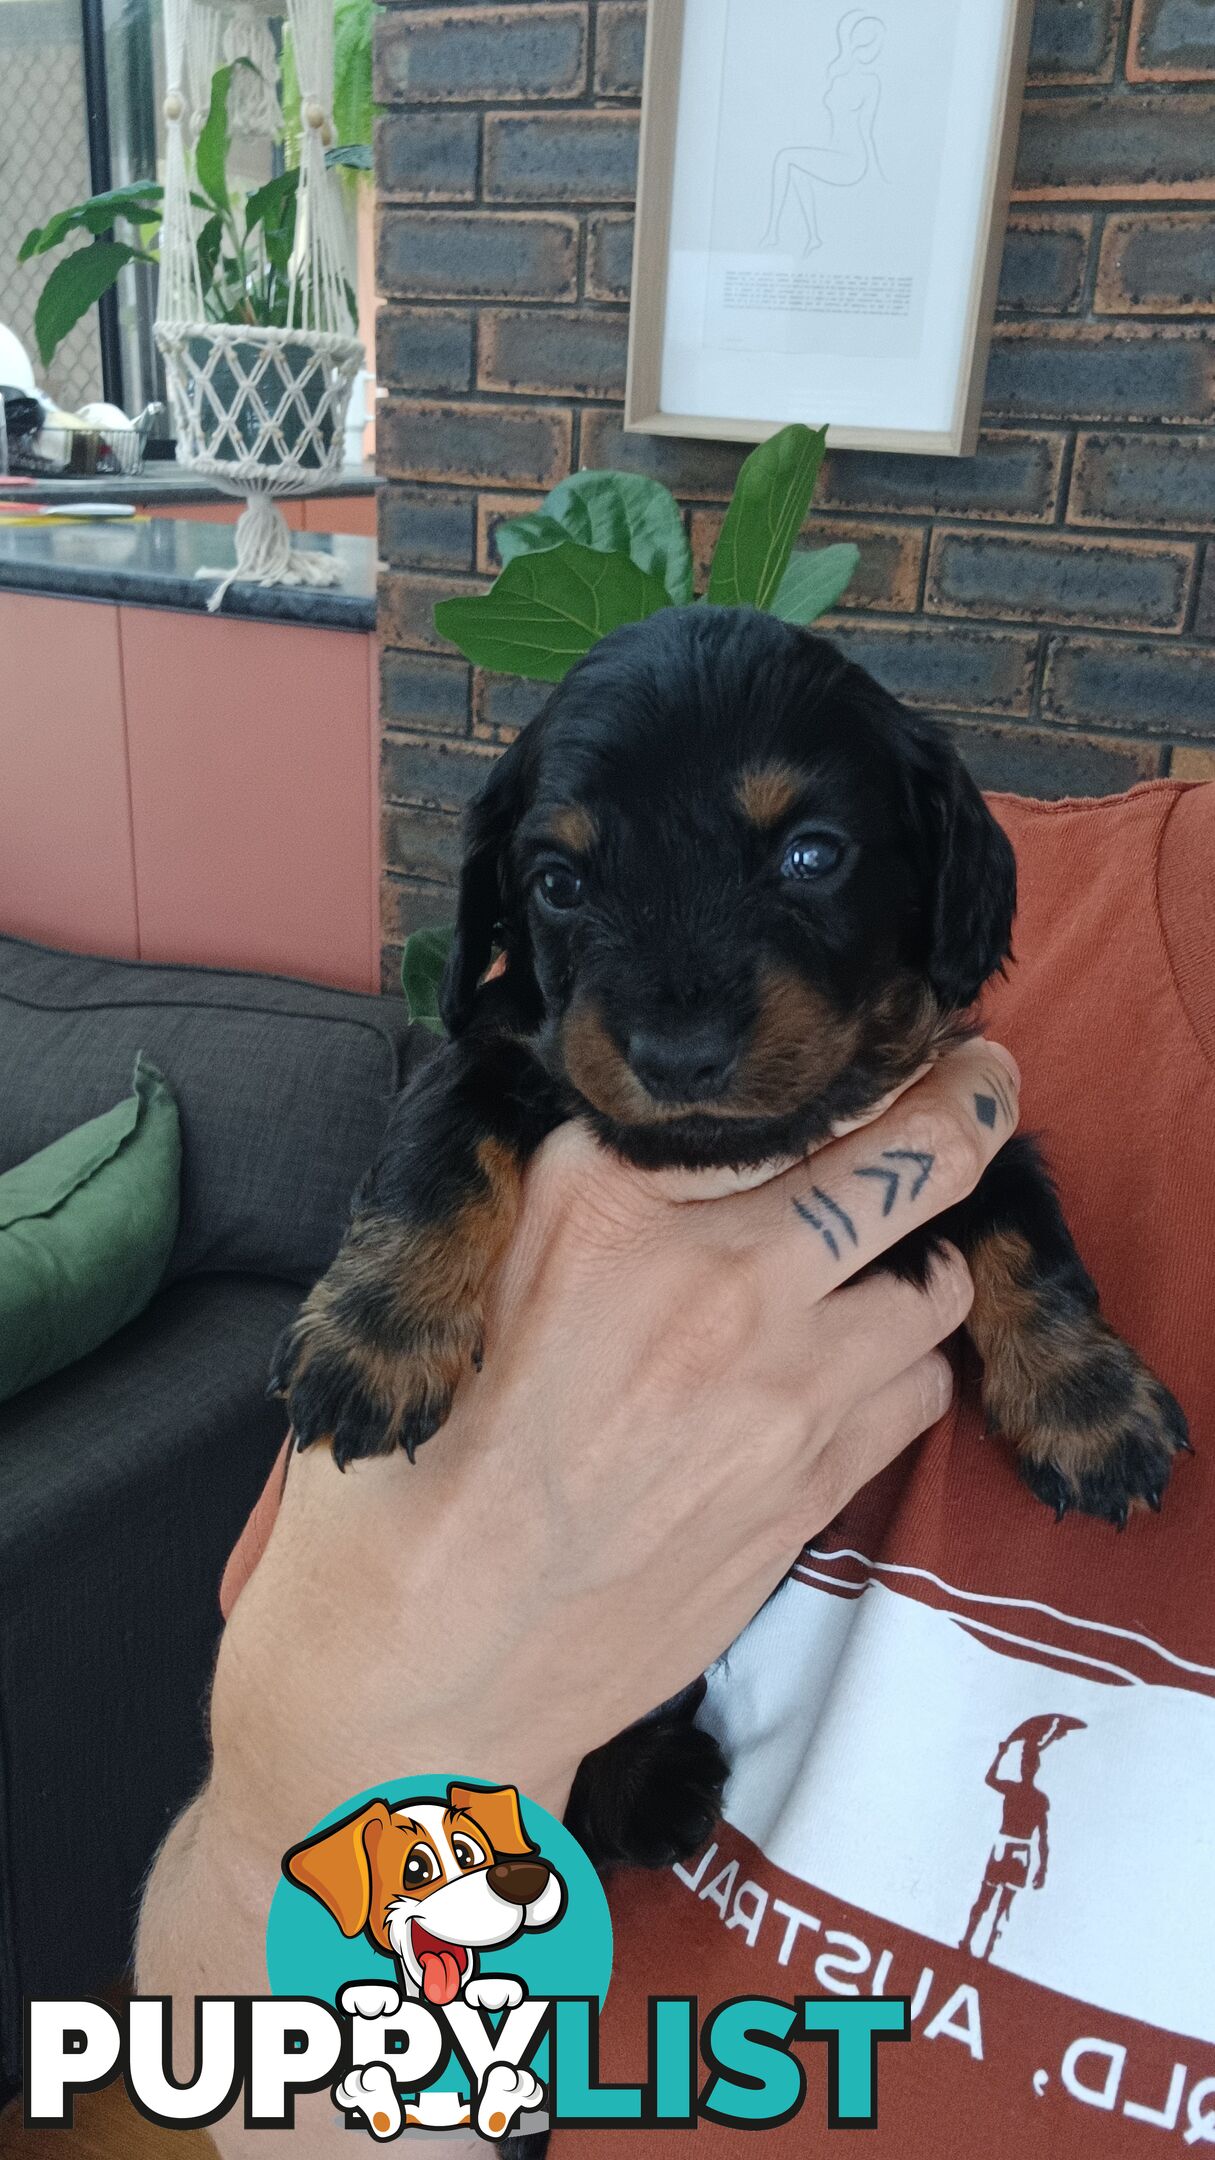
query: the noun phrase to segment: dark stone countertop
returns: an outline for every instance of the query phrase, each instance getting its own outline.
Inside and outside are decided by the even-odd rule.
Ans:
[[[194,576],[200,566],[228,568],[234,560],[233,526],[164,518],[158,519],[0,526],[0,593],[11,591],[204,613],[215,581]],[[232,585],[225,594],[221,615],[366,632],[375,630],[377,549],[370,538],[300,533],[292,536],[293,546],[333,555],[344,569],[343,583],[337,587]]]
[[[205,478],[168,460],[147,462],[136,475],[102,474],[92,476],[66,475],[37,479],[27,486],[19,476],[0,475],[0,498],[50,503],[117,501],[159,506],[231,503],[235,498]],[[320,498],[373,495],[382,484],[370,466],[348,467],[317,491]]]

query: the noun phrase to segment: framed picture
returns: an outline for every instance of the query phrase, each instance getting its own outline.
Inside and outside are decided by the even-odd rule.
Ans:
[[[834,446],[963,455],[974,449],[1026,66],[1033,0],[874,0],[863,8],[838,0],[649,0],[626,424],[633,431],[755,441],[790,421],[829,422]]]

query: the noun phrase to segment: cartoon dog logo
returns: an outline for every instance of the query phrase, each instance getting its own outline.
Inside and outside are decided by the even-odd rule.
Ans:
[[[526,1986],[511,1974],[478,1974],[478,1951],[506,1946],[525,1932],[551,1929],[566,1910],[566,1884],[526,1834],[515,1787],[480,1789],[452,1783],[445,1798],[426,1796],[396,1807],[378,1798],[337,1825],[299,1844],[283,1857],[286,1878],[322,1902],[347,1938],[362,1936],[395,1960],[403,1996],[441,2008],[458,2000],[488,2012],[508,2011],[524,2001]],[[402,2115],[389,2066],[374,2062],[344,2078],[333,2096],[345,2113],[360,2112],[377,2138],[393,2137],[406,2124],[438,2129],[468,2125],[471,2111],[452,2094],[424,2095]],[[496,2061],[482,2079],[476,2123],[483,2136],[501,2136],[520,2113],[540,2105],[544,2090],[531,2072]],[[358,1983],[341,1990],[340,2007],[350,2017],[390,2018],[400,2009],[402,1994],[381,1983]]]

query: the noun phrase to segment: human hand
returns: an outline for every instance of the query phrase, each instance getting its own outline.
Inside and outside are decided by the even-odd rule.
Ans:
[[[413,1467],[400,1455],[355,1463],[342,1480],[322,1450],[294,1459],[275,1535],[230,1624],[215,1688],[215,1792],[233,1794],[280,1848],[337,1800],[390,1774],[441,1768],[513,1782],[559,1810],[579,1759],[689,1682],[729,1644],[780,1581],[808,1537],[947,1407],[952,1380],[939,1346],[969,1310],[970,1278],[956,1253],[936,1268],[925,1292],[880,1275],[849,1279],[972,1189],[1011,1128],[980,1124],[973,1098],[995,1066],[1016,1083],[1006,1052],[979,1041],[958,1047],[875,1121],[755,1188],[703,1201],[704,1181],[644,1175],[605,1153],[581,1127],[563,1127],[533,1164],[517,1236],[492,1294],[484,1369],[460,1388],[450,1420]]]

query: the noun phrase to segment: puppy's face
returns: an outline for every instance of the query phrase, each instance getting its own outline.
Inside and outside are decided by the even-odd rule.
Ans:
[[[750,611],[701,608],[668,611],[606,639],[562,684],[539,719],[501,761],[473,812],[457,934],[444,999],[451,1031],[468,1024],[494,939],[504,944],[514,1020],[618,1150],[639,1163],[746,1163],[797,1150],[873,1102],[921,1063],[1008,952],[1014,894],[1011,852],[943,736],[906,712],[824,641]]]

